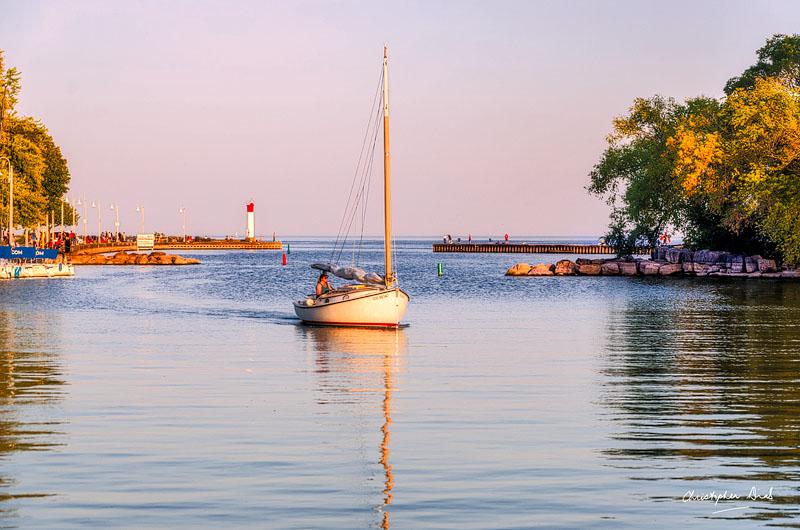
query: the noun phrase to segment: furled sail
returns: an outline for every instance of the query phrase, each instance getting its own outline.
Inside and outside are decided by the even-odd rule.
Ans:
[[[360,268],[352,266],[340,266],[328,263],[315,263],[310,266],[318,270],[328,272],[342,279],[351,280],[366,284],[370,283],[375,284],[384,284],[384,278],[373,272],[367,272]]]

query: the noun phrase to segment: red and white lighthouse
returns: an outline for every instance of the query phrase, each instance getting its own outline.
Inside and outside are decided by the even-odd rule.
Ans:
[[[247,217],[246,239],[251,241],[256,239],[255,238],[254,209],[254,202],[252,201],[246,205]]]

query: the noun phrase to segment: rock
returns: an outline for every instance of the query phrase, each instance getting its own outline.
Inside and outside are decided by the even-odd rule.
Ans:
[[[759,270],[757,262],[753,257],[744,257],[744,272],[753,273]]]
[[[662,265],[656,262],[648,260],[643,260],[639,262],[639,272],[644,275],[658,275]]]
[[[698,263],[696,262],[691,264],[692,272],[699,276],[707,276],[711,272],[712,266],[706,263]]]
[[[602,259],[579,258],[575,260],[576,265],[601,265],[607,261],[608,260]]]
[[[792,279],[796,279],[800,278],[800,271],[794,270],[786,270],[781,272],[781,278]]]
[[[160,265],[169,265],[173,264],[173,259],[174,261],[175,256],[165,254],[161,254],[163,255],[150,256],[149,261],[150,263]]]
[[[680,252],[679,263],[693,262],[694,253],[690,250],[686,249],[682,249]]]
[[[148,256],[145,254],[138,254],[133,262],[137,265],[147,265],[149,260],[148,261]]]
[[[576,270],[579,275],[589,275],[591,276],[600,275],[602,270],[603,265],[589,263],[591,264],[580,264],[576,265]]]
[[[678,274],[683,272],[683,264],[679,263],[671,263],[662,265],[658,271],[659,275],[665,276],[669,276]]]
[[[531,268],[530,264],[524,263],[518,263],[508,269],[506,273],[507,276],[527,276]]]
[[[193,258],[187,258],[180,256],[175,255],[172,263],[175,265],[187,265],[198,264],[201,262],[197,259]]]
[[[620,275],[620,267],[619,263],[611,261],[613,262],[606,262],[601,265],[601,275]]]
[[[756,260],[756,265],[759,271],[763,273],[768,273],[777,272],[777,266],[775,260],[761,258]]]
[[[736,255],[729,255],[727,261],[728,267],[732,273],[740,273],[745,272],[744,263],[744,257]]]
[[[780,279],[781,277],[781,273],[779,272],[765,272],[760,274],[762,278],[773,279]]]
[[[656,260],[662,260],[666,261],[666,254],[668,247],[661,246],[654,249],[651,253],[651,259]]]
[[[679,263],[681,255],[681,250],[673,248],[668,248],[665,253],[665,257],[664,258],[667,262],[672,263]]]
[[[556,262],[554,273],[557,275],[574,275],[576,272],[576,264],[570,260],[566,259]]]
[[[695,263],[706,263],[708,264],[725,263],[729,255],[729,254],[725,252],[714,251],[708,250],[702,250],[694,252],[692,258]]]
[[[637,264],[634,262],[618,262],[618,266],[621,274],[625,276],[634,276],[638,274],[637,268]]]
[[[107,260],[106,256],[100,254],[96,254],[88,257],[86,264],[97,265],[102,265],[106,264]]]
[[[682,264],[682,268],[684,273],[690,274],[694,272],[694,263],[690,261],[684,261]]]
[[[161,251],[154,251],[149,253],[149,257],[153,257],[162,256],[168,255],[165,252]]]
[[[541,263],[532,267],[528,273],[528,276],[554,276],[554,264],[549,264]]]

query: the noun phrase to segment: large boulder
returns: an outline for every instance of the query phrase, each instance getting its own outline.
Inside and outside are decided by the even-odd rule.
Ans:
[[[557,262],[555,266],[554,273],[557,275],[574,275],[576,272],[576,264],[570,260],[566,259]]]
[[[532,267],[528,273],[528,276],[554,276],[554,264],[549,264],[541,263]]]
[[[623,262],[618,262],[618,265],[620,273],[625,276],[634,276],[638,274],[638,271],[636,262],[630,262],[627,261]]]
[[[694,263],[690,261],[684,261],[682,264],[682,268],[684,273],[686,273],[690,274],[694,272]]]
[[[154,251],[149,253],[149,257],[153,257],[162,256],[168,255],[165,252],[161,251]]]
[[[739,255],[729,255],[727,260],[728,266],[731,272],[736,274],[745,272],[744,263],[744,257]]]
[[[600,275],[603,265],[591,263],[585,264],[577,264],[576,267],[577,273],[580,275],[592,275],[590,276]]]
[[[620,275],[620,266],[618,262],[610,261],[602,264],[601,267],[601,275]]]
[[[518,263],[508,269],[506,273],[507,276],[527,276],[531,268],[531,265],[526,263]]]
[[[649,260],[643,260],[639,262],[639,272],[643,275],[658,275],[662,264]]]
[[[669,276],[683,273],[683,264],[679,263],[668,263],[661,266],[658,273],[662,276]]]
[[[177,265],[185,265],[198,264],[201,262],[197,259],[193,258],[187,258],[180,256],[175,255],[173,258],[172,264]]]
[[[578,258],[575,261],[576,265],[590,265],[588,264],[597,265],[602,265],[607,260],[603,259]]]
[[[107,260],[106,256],[101,254],[96,254],[90,256],[85,263],[93,265],[102,265],[106,264]]]
[[[141,254],[137,255],[134,261],[134,264],[139,265],[147,265],[149,260],[148,261],[148,256],[145,254]]]
[[[665,253],[664,261],[665,260],[670,263],[679,263],[681,256],[681,250],[673,248],[668,248]]]
[[[744,258],[744,272],[753,273],[758,271],[758,264],[755,257],[748,257],[750,256]]]
[[[756,260],[756,264],[759,271],[763,273],[768,273],[777,272],[777,265],[775,260],[761,258]]]
[[[796,279],[800,278],[800,271],[794,270],[787,270],[781,272],[781,278],[792,279]]]

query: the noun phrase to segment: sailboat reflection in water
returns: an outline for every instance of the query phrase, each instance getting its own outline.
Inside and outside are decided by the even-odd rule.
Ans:
[[[297,327],[316,354],[316,360],[320,389],[328,399],[323,404],[342,402],[351,403],[355,395],[360,405],[365,394],[369,396],[378,393],[381,397],[382,422],[380,428],[379,462],[383,471],[382,502],[375,508],[381,515],[380,527],[386,529],[390,528],[389,507],[393,500],[394,478],[390,457],[391,427],[392,422],[391,409],[393,393],[395,387],[394,378],[402,365],[406,349],[405,331],[401,328],[381,329],[334,327]]]
[[[311,267],[357,283],[349,284],[332,291],[317,295],[310,295],[293,303],[296,315],[305,322],[326,325],[396,327],[402,319],[409,301],[409,296],[399,287],[393,264],[391,221],[391,204],[389,130],[388,65],[388,49],[385,45],[382,71],[373,101],[369,119],[348,200],[329,262],[312,264]],[[383,125],[384,213],[384,275],[366,272],[357,266],[361,250],[375,149],[381,121]],[[351,230],[360,222],[361,232],[357,245],[359,251],[353,250],[353,263],[349,266],[341,266],[339,262]]]

